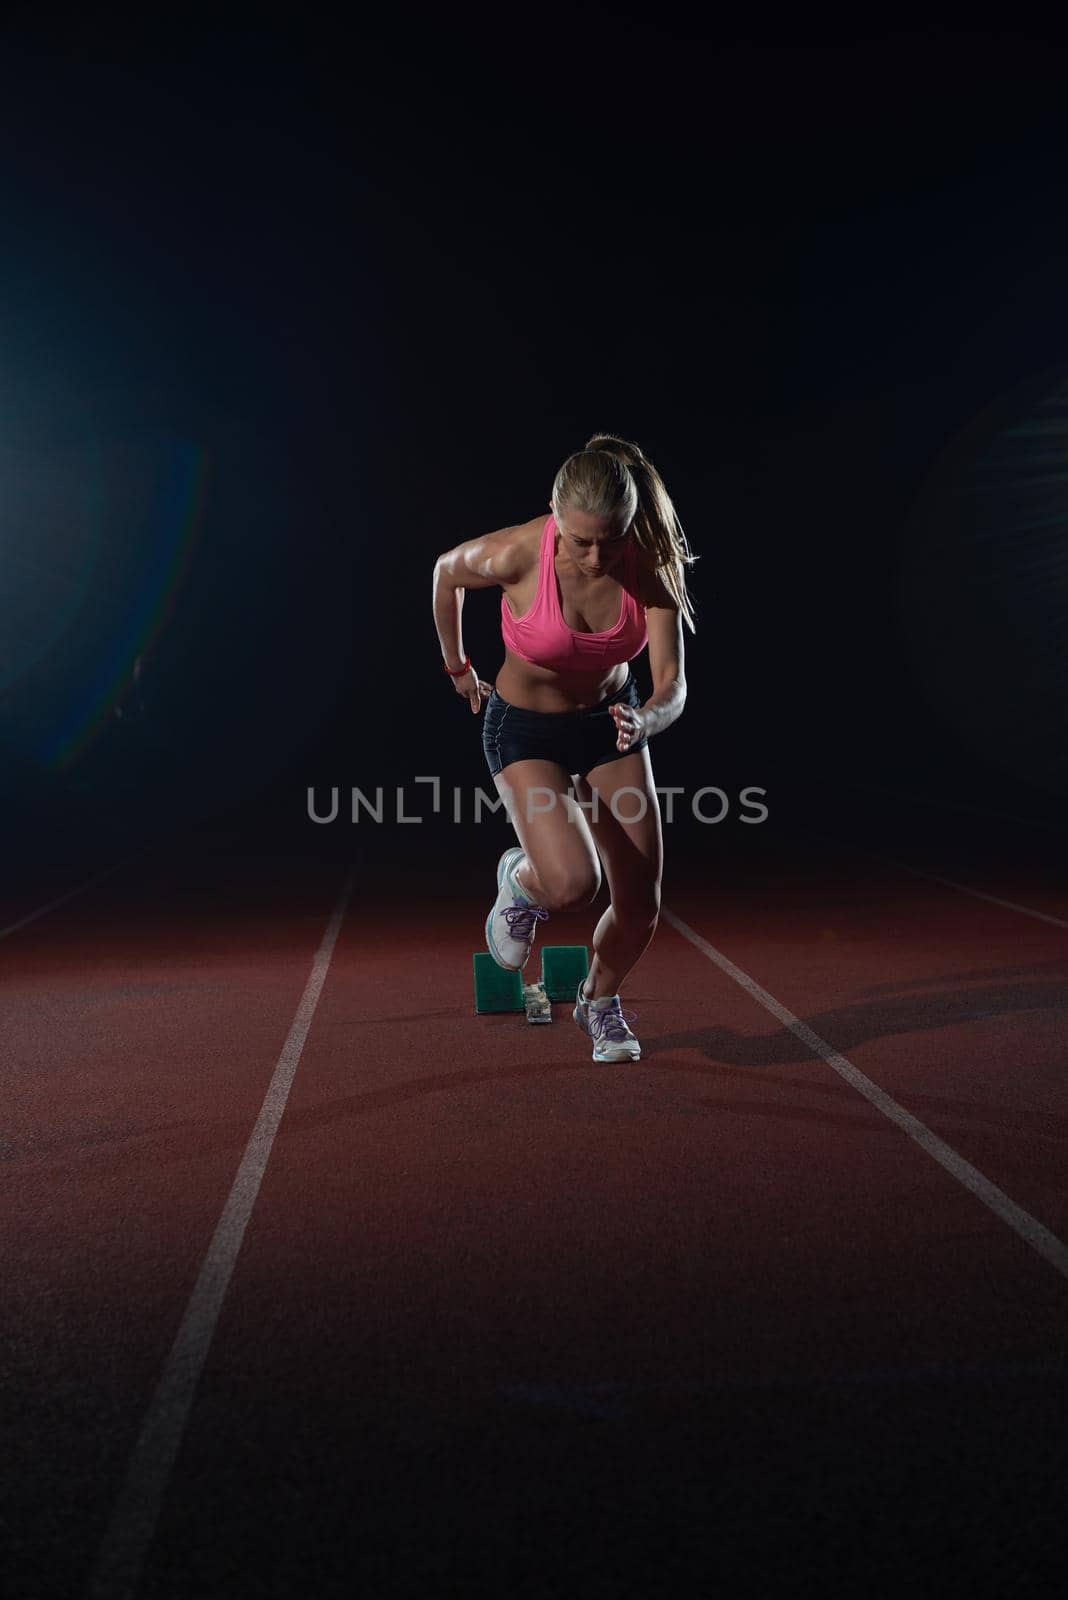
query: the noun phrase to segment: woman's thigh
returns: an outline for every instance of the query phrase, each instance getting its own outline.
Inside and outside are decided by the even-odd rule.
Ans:
[[[586,819],[570,797],[571,778],[562,765],[552,760],[531,758],[513,761],[493,777],[521,844],[545,890],[558,902],[580,904],[593,899],[600,888],[601,874],[597,850]]]
[[[605,869],[612,901],[618,907],[659,906],[663,861],[663,832],[649,752],[647,747],[601,764],[576,780],[576,794],[586,807],[584,813]]]

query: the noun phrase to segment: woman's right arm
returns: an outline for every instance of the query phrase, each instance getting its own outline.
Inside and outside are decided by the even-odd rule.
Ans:
[[[438,557],[433,575],[433,613],[445,666],[454,671],[465,661],[461,622],[464,593],[467,588],[485,588],[518,581],[524,570],[519,527],[508,527],[461,543]],[[473,666],[467,673],[452,680],[457,693],[470,700],[472,711],[478,713],[481,700],[492,694],[492,686],[480,681]]]

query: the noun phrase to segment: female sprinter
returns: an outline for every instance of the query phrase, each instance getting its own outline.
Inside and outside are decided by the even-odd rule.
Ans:
[[[487,948],[500,967],[521,971],[532,951],[537,925],[553,912],[581,909],[599,893],[602,863],[612,899],[593,932],[593,964],[576,997],[574,1019],[593,1040],[593,1061],[639,1060],[640,1046],[621,1009],[619,990],[654,935],[658,917],[664,843],[647,741],[681,716],[686,694],[681,617],[695,631],[684,571],[693,556],[660,475],[636,444],[602,432],[564,462],[552,483],[551,514],[465,542],[439,557],[434,570],[434,617],[447,671],[475,714],[486,700],[482,742],[490,770],[521,844],[504,851],[497,866],[497,897],[486,923]],[[500,585],[505,660],[493,687],[481,679],[464,652],[460,630],[464,591]],[[654,693],[643,705],[629,663],[648,644]]]

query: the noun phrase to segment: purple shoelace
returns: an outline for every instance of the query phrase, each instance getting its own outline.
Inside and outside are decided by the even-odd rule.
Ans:
[[[627,1023],[637,1019],[637,1012],[622,1011],[618,997],[613,997],[612,1005],[604,1008],[588,1010],[587,1014],[593,1038],[603,1038],[611,1042],[624,1042],[627,1038]]]
[[[512,906],[504,908],[502,913],[508,925],[510,936],[516,940],[525,941],[531,938],[536,920],[547,919],[550,913],[543,907],[531,904],[527,905],[517,901]]]

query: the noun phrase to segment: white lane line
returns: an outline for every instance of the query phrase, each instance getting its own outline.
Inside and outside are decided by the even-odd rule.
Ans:
[[[1068,921],[1023,905],[1000,898],[989,893],[936,874],[930,873],[894,858],[890,858],[847,841],[831,839],[823,835],[809,835],[819,842],[840,848],[851,848],[868,857],[930,881],[955,889],[971,896],[1062,928],[1068,928]]]
[[[104,869],[70,890],[29,913],[17,921],[0,930],[0,938],[7,937],[53,910],[117,871],[131,860],[135,859],[135,855],[129,855],[113,865]]]
[[[958,890],[974,897],[1062,928],[1068,928],[1068,921],[1023,905],[993,895],[989,893],[944,877],[923,871],[908,864],[879,855],[877,859],[898,867],[917,876]]]
[[[1068,1279],[1068,1246],[1007,1196],[988,1179],[923,1124],[745,973],[668,909],[662,907],[661,916],[707,958],[716,964],[811,1050],[919,1146],[1015,1232],[1063,1276]]]
[[[98,1555],[88,1592],[90,1600],[134,1600],[145,1557],[155,1532],[164,1495],[237,1258],[324,983],[352,889],[355,872],[350,872],[333,912],[225,1206],[143,1424]]]

